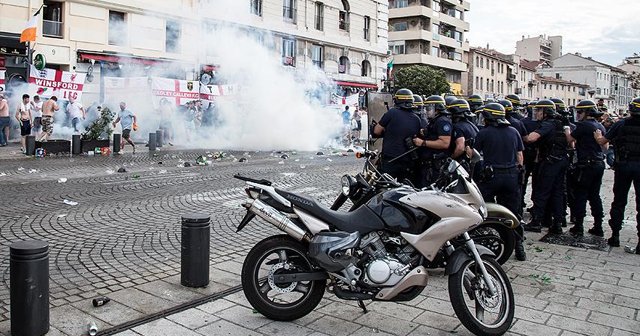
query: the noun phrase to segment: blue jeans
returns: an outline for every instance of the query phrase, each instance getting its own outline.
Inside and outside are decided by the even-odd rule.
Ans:
[[[7,145],[8,138],[8,134],[5,133],[5,128],[10,126],[10,117],[0,117],[0,145],[5,146],[3,145]]]

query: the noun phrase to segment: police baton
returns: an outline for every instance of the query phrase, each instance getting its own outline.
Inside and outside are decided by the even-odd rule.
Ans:
[[[409,154],[410,154],[419,148],[421,148],[416,146],[415,147],[396,157],[388,161],[390,163],[391,163]]]

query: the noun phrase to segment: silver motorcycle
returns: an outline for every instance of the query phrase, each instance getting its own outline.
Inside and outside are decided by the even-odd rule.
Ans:
[[[271,319],[283,321],[295,320],[313,311],[327,290],[343,300],[355,300],[366,314],[365,300],[384,301],[410,301],[417,297],[427,285],[429,277],[426,266],[442,258],[446,267],[450,300],[457,316],[465,327],[476,335],[501,335],[508,331],[513,321],[515,305],[513,292],[509,279],[491,251],[480,245],[476,245],[467,232],[477,227],[487,216],[486,205],[476,185],[463,168],[454,160],[446,171],[452,175],[451,183],[462,183],[470,191],[465,198],[439,190],[419,190],[400,184],[374,197],[364,205],[350,212],[333,211],[309,197],[274,188],[269,180],[258,180],[238,175],[234,176],[248,183],[245,190],[250,199],[243,205],[247,211],[236,231],[242,230],[256,216],[287,234],[269,237],[256,244],[245,257],[241,277],[243,290],[248,300],[258,312]]]

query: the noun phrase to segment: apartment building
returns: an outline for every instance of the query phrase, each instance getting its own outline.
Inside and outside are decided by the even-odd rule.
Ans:
[[[137,1],[119,0],[90,1],[74,0],[59,1],[49,0],[8,0],[0,2],[0,68],[5,68],[7,75],[24,73],[27,53],[24,44],[18,43],[19,35],[28,20],[41,5],[45,5],[38,23],[38,36],[34,53],[44,55],[47,61],[47,68],[92,73],[93,81],[85,85],[83,99],[87,102],[100,100],[101,76],[122,76],[126,73],[144,73],[150,67],[167,69],[178,79],[198,79],[202,73],[223,65],[218,64],[215,56],[207,53],[202,42],[215,43],[215,35],[207,34],[211,26],[222,21],[262,36],[268,35],[274,56],[281,58],[282,66],[293,71],[308,67],[320,67],[346,92],[380,87],[386,74],[387,56],[388,2],[381,0],[339,0],[331,1],[291,0],[249,0],[233,3],[234,8],[217,11],[211,10],[212,0]]]
[[[588,99],[587,94],[588,85],[577,83],[559,78],[542,76],[539,75],[535,77],[538,84],[537,99],[546,99],[557,98],[563,100],[567,106],[574,106],[581,100]]]
[[[516,54],[525,60],[550,62],[553,60],[562,56],[562,36],[554,36],[539,35],[539,36],[526,38],[522,35],[522,40],[516,42]]]
[[[469,45],[464,36],[469,30],[469,24],[466,20],[466,14],[470,9],[470,3],[465,0],[389,0],[389,50],[392,55],[395,67],[422,64],[429,65],[444,70],[454,93],[464,94],[462,75],[467,69],[467,65],[463,60],[463,54],[469,51]]]
[[[488,48],[471,47],[465,59],[469,67],[468,72],[463,73],[463,91],[468,95],[477,94],[485,98],[500,99],[507,95],[514,92],[514,84],[517,80],[516,68],[514,62],[510,60],[509,56]]]

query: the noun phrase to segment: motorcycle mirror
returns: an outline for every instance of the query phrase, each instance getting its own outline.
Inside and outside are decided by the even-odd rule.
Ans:
[[[448,167],[448,172],[451,174],[456,171],[458,163],[455,160],[451,160]]]

